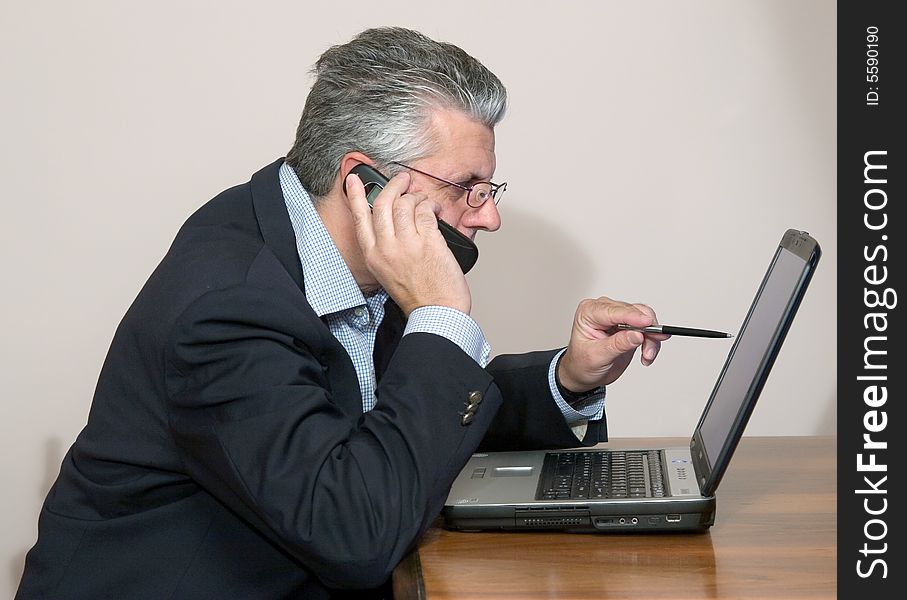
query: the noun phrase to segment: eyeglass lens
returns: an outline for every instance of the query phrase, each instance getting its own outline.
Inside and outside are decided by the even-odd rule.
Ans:
[[[484,204],[487,200],[492,199],[497,204],[503,191],[503,188],[499,188],[493,192],[492,186],[488,183],[478,183],[473,186],[467,198],[467,203],[471,206],[478,207]]]

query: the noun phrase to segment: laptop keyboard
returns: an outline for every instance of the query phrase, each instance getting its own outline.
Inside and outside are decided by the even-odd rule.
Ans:
[[[546,455],[535,500],[631,498],[664,497],[665,493],[661,454],[659,450],[639,451],[594,450],[573,452],[551,452]]]

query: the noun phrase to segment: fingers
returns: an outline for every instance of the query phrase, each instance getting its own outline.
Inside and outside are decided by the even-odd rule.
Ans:
[[[644,343],[645,335],[636,331],[622,331],[615,332],[609,339],[612,348],[616,354],[621,354],[632,351]]]
[[[417,212],[416,208],[424,199],[421,194],[407,194],[411,176],[404,172],[397,175],[390,180],[374,201],[373,206],[369,206],[364,187],[358,176],[351,174],[347,176],[346,185],[347,196],[360,246],[364,249],[370,248],[380,242],[387,242],[399,236],[406,236],[416,234],[422,229],[437,225],[434,214],[440,211],[440,205],[433,201]]]
[[[652,309],[644,305],[616,301],[604,296],[593,300],[585,300],[580,303],[579,312],[582,317],[582,321],[592,328],[604,332],[615,335],[616,326],[620,324],[627,324],[636,327],[644,327],[652,325],[656,322],[655,314]],[[626,331],[621,333],[639,333]]]
[[[657,324],[657,319],[655,311],[649,306],[645,304],[637,303],[629,305],[631,306],[640,312],[651,318],[652,320],[651,324]]]
[[[655,312],[650,306],[639,303],[634,304],[618,301],[605,297],[592,300],[588,300],[581,304],[581,310],[586,317],[580,320],[586,323],[588,327],[607,339],[612,352],[616,354],[629,353],[641,347],[641,363],[646,366],[653,364],[660,350],[662,341],[667,340],[671,336],[660,334],[645,334],[635,331],[615,329],[618,324],[627,324],[636,327],[645,327],[657,324],[657,317]]]
[[[412,200],[406,200],[402,198],[408,189],[410,182],[410,175],[406,172],[401,172],[390,179],[388,183],[374,201],[372,209],[372,219],[376,238],[382,238],[389,239],[394,237],[398,226],[403,232],[413,230],[411,207]],[[406,210],[409,204],[409,211]],[[407,224],[407,214],[409,222]]]
[[[357,177],[347,176],[347,195],[358,242],[362,250],[365,266],[378,284],[393,298],[406,316],[420,306],[447,306],[468,314],[471,309],[471,294],[463,273],[440,232],[436,216],[442,208],[437,202],[427,200],[424,194],[409,192],[410,176],[406,171],[390,179],[375,198],[370,210],[362,184]]]
[[[371,209],[368,204],[363,183],[357,175],[350,173],[346,179],[346,193],[358,242],[362,249],[367,250],[375,245],[375,235],[372,220]]]
[[[642,304],[631,304],[610,300],[605,312],[605,318],[609,325],[626,324],[638,327],[644,327],[656,324],[657,320],[654,310],[647,306]]]
[[[644,334],[641,346],[641,363],[645,366],[651,365],[656,359],[661,347],[661,342],[670,338],[670,335],[656,334]],[[653,319],[651,324],[657,324],[657,318],[654,310],[650,307],[644,304],[634,304],[633,306]]]
[[[441,204],[433,200],[427,199],[418,203],[415,207],[415,224],[417,232],[421,235],[430,234],[433,230],[438,232],[438,223],[437,216],[441,210]]]
[[[644,366],[650,366],[656,359],[661,347],[661,341],[660,341],[649,336],[644,336],[644,340],[642,346],[641,357],[641,361]]]
[[[611,334],[608,338],[610,349],[615,358],[622,355],[629,357],[626,362],[628,363],[636,349],[643,345],[645,340],[645,336],[642,332],[620,330]]]

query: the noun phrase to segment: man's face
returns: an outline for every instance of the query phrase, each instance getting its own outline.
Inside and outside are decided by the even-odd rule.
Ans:
[[[407,164],[413,167],[430,174],[467,187],[481,181],[491,181],[496,165],[494,149],[495,140],[493,130],[458,111],[450,110],[439,110],[434,112],[430,122],[437,150],[429,156]],[[495,231],[501,226],[501,219],[494,202],[490,200],[477,208],[467,205],[467,192],[412,170],[409,192],[422,192],[441,204],[442,210],[439,217],[472,240],[478,230]]]

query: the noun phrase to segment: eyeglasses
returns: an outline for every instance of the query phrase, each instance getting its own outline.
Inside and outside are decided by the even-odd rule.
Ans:
[[[507,183],[498,184],[491,182],[478,182],[470,186],[466,186],[436,176],[399,162],[393,161],[391,163],[437,180],[447,185],[456,187],[467,192],[467,203],[470,207],[477,208],[481,207],[490,197],[496,206],[506,189]]]

